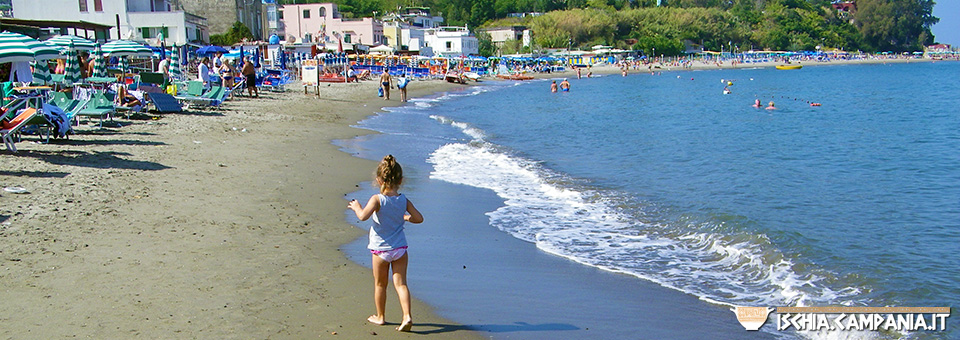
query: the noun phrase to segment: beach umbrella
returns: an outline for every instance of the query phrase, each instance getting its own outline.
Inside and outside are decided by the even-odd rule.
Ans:
[[[35,84],[44,85],[51,80],[51,76],[49,72],[49,67],[47,61],[35,61],[31,63],[33,67],[33,83]]]
[[[127,70],[129,66],[128,62],[127,57],[119,57],[118,62],[118,68],[120,68],[122,74],[124,78],[126,75],[126,70]]]
[[[64,81],[63,81],[66,86],[69,86],[80,81],[81,77],[81,67],[79,63],[77,50],[71,45],[68,49],[66,53],[66,63],[64,77]]]
[[[259,61],[260,57],[259,48],[255,48],[254,52],[253,53],[253,61],[255,69],[260,67],[260,63]]]
[[[113,40],[101,46],[104,55],[112,57],[151,57],[153,54],[150,49],[143,45],[135,42],[124,40]]]
[[[60,51],[56,48],[42,43],[30,37],[21,34],[8,32],[4,32],[0,34],[0,63],[15,62],[27,62],[35,60],[47,60],[60,58]]]
[[[199,48],[196,53],[199,55],[210,55],[218,53],[228,53],[229,51],[222,47],[213,45],[210,45]]]
[[[172,78],[179,78],[180,74],[180,65],[179,60],[180,50],[174,44],[174,48],[171,52],[171,59],[169,67],[169,72]]]
[[[105,60],[101,46],[100,47],[99,43],[93,51],[94,64],[93,69],[92,76],[97,77],[106,77],[107,73],[106,60]]]
[[[96,45],[94,42],[77,36],[71,35],[58,35],[45,41],[46,44],[55,46],[63,48],[68,48],[72,42],[74,48],[80,50],[91,51],[95,49]]]

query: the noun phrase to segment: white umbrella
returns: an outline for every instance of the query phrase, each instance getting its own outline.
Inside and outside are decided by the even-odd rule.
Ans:
[[[4,32],[0,34],[0,63],[21,61],[26,62],[37,60],[47,60],[60,58],[60,51],[53,47],[47,45],[27,36],[21,34],[8,32]]]
[[[141,44],[135,42],[124,40],[113,40],[101,46],[104,55],[112,57],[119,57],[123,56],[132,57],[145,57],[145,58],[153,56],[153,51]]]
[[[78,50],[83,50],[90,51],[95,49],[96,44],[92,41],[77,36],[71,35],[59,35],[45,41],[46,44],[60,47],[65,48],[69,48],[70,44],[73,43],[74,48]]]

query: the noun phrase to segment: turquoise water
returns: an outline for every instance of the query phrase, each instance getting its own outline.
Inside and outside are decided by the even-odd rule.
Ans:
[[[960,301],[960,135],[960,63],[917,63],[913,64],[808,67],[794,72],[769,69],[700,71],[573,79],[571,93],[549,93],[549,81],[519,83],[495,82],[430,99],[420,100],[364,122],[360,125],[386,133],[393,142],[386,151],[423,159],[423,178],[491,190],[504,202],[486,212],[490,225],[545,252],[587,266],[624,274],[682,292],[716,305],[786,306],[841,305],[860,306],[956,306]],[[752,108],[753,100],[775,101],[778,111]],[[721,93],[727,81],[732,94]],[[949,328],[959,327],[953,316]]]

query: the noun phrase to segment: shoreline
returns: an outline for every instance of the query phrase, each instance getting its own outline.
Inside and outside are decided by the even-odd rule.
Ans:
[[[344,220],[345,195],[370,176],[375,164],[340,151],[331,141],[373,132],[350,127],[385,106],[400,104],[396,98],[388,102],[376,97],[375,82],[321,87],[321,98],[300,93],[295,84],[285,93],[262,92],[259,100],[240,98],[226,102],[223,109],[115,119],[122,126],[99,128],[84,123],[70,139],[35,145],[36,136],[26,136],[15,154],[4,151],[0,185],[26,187],[30,194],[0,193],[0,272],[2,320],[7,324],[0,336],[16,338],[49,338],[71,336],[102,338],[144,337],[155,338],[363,338],[375,333],[387,339],[402,339],[425,334],[453,338],[480,338],[476,333],[436,316],[430,307],[414,300],[414,333],[398,333],[392,327],[370,325],[365,318],[373,311],[369,270],[348,260],[340,248],[363,234]],[[410,97],[427,95],[450,87],[445,82],[412,82]],[[388,299],[388,318],[400,315],[395,296]]]

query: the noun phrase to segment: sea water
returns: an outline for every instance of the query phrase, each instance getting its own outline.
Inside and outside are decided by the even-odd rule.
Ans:
[[[955,306],[960,304],[960,82],[960,63],[927,63],[808,67],[789,71],[766,69],[647,73],[573,79],[571,92],[551,94],[549,81],[491,82],[411,102],[362,122],[358,125],[384,134],[337,142],[346,150],[374,160],[389,152],[410,164],[416,184],[404,188],[414,198],[419,186],[452,185],[429,195],[438,196],[481,190],[497,197],[482,204],[446,208],[433,214],[461,214],[481,208],[483,226],[573,265],[599,270],[595,275],[614,273],[688,295],[710,306]],[[944,338],[957,337],[955,315],[948,323],[948,332],[918,334]],[[555,337],[558,327],[546,328],[541,336],[532,328],[519,338]],[[776,110],[751,107],[755,100],[775,103]],[[608,333],[595,333],[628,336],[642,330]],[[437,306],[442,310],[464,308],[460,306]]]

